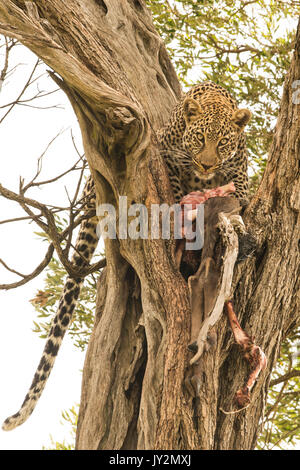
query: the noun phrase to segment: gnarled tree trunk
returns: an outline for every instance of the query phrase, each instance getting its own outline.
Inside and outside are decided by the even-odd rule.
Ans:
[[[237,414],[224,414],[220,409],[233,409],[233,396],[245,378],[246,368],[235,347],[224,315],[216,325],[217,343],[214,350],[203,355],[199,366],[201,370],[200,392],[197,400],[191,399],[183,385],[191,355],[187,349],[190,338],[190,297],[187,284],[176,267],[174,256],[174,241],[124,238],[119,232],[116,239],[105,239],[107,266],[99,278],[95,324],[85,360],[76,448],[84,449],[254,449],[264,406],[269,376],[276,359],[282,339],[299,320],[299,216],[300,204],[299,153],[300,106],[292,103],[293,81],[300,77],[300,31],[298,27],[295,54],[285,84],[281,109],[266,171],[262,182],[244,216],[247,229],[257,237],[258,247],[254,257],[236,267],[234,278],[234,303],[243,327],[266,352],[269,367],[261,374],[253,391],[251,406]],[[162,126],[181,93],[180,85],[161,39],[156,32],[143,0],[42,1],[0,0],[0,32],[17,38],[53,69],[53,77],[68,95],[80,124],[85,152],[96,186],[98,202],[114,204],[118,212],[120,195],[127,195],[127,205],[173,202],[165,168],[157,147],[155,132]]]

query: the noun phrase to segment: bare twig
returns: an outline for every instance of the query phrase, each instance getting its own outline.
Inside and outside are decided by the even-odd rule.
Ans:
[[[280,390],[277,396],[274,404],[269,408],[265,414],[264,418],[266,423],[267,422],[271,424],[270,425],[266,432],[266,435],[264,443],[264,447],[265,447],[270,443],[272,432],[273,425],[276,414],[284,392],[284,390],[286,387],[288,382],[284,381]],[[292,364],[292,360],[290,356],[289,361],[288,374],[291,370]],[[267,418],[269,417],[272,412],[273,414],[272,418]]]
[[[39,157],[37,161],[37,169],[36,173],[30,182],[25,186],[21,185],[20,190],[20,194],[24,195],[26,191],[30,188],[34,186],[40,186],[43,184],[47,184],[47,182],[42,182],[36,183],[35,181],[36,179],[40,174],[42,170],[42,164],[43,158],[50,147],[57,138],[62,135],[62,133],[66,130],[60,130],[51,140],[47,145],[45,149]],[[67,171],[72,171],[72,169],[71,169]],[[75,166],[78,163],[76,162]],[[66,171],[65,174],[67,173]],[[55,178],[58,179],[60,178]]]
[[[291,378],[298,377],[300,376],[300,370],[294,369],[289,372],[281,376],[276,379],[274,379],[271,381],[270,382],[270,387],[271,387],[280,383],[285,382],[291,379]]]
[[[69,227],[69,235],[68,235],[66,247],[64,251],[65,251],[66,256],[68,256],[71,245],[73,230],[73,224],[75,215],[74,212],[74,207],[76,203],[82,180],[86,164],[85,162],[81,170],[74,196],[72,200],[71,202],[70,200],[69,218],[70,222]]]
[[[0,76],[0,81],[2,81],[3,82],[7,76],[8,70],[9,54],[11,50],[16,44],[16,40],[12,39],[8,39],[7,37],[4,37],[5,45],[5,52],[4,65],[1,71]]]
[[[300,430],[300,425],[297,426],[289,431],[285,432],[287,433],[282,434],[279,440],[275,442],[275,443],[270,449],[270,450],[274,449],[274,447],[278,446],[280,442],[284,440],[291,435],[293,435],[299,428]]]
[[[15,274],[16,274],[21,277],[24,278],[27,276],[25,275],[24,275],[15,270],[14,270],[7,265],[2,259],[0,259],[0,263],[9,271]]]
[[[73,171],[82,170],[83,167],[77,167],[77,166],[80,161],[81,160],[77,160],[75,164],[70,168],[57,176],[52,178],[51,179],[37,182],[34,182],[30,185],[31,187],[36,186],[40,186],[52,183],[57,181],[69,173]]]
[[[16,282],[9,284],[0,284],[0,290],[7,290],[16,288],[27,283],[39,275],[45,268],[49,263],[51,260],[52,256],[54,252],[54,248],[53,244],[50,244],[43,260],[31,274],[25,275],[23,279],[17,282]]]
[[[54,252],[54,244],[50,243],[46,254],[43,260],[37,267],[33,272],[27,275],[21,275],[25,277],[21,280],[10,284],[0,284],[0,290],[7,290],[11,289],[16,288],[27,283],[33,279],[41,273],[47,266],[51,260]],[[106,259],[104,258],[99,261],[85,268],[84,275],[85,276],[101,269],[106,265]],[[82,215],[76,219],[73,223],[73,229],[77,227],[83,220],[88,219],[94,214],[88,213]],[[68,236],[69,231],[69,227],[67,227],[60,235],[62,241]],[[81,275],[80,274],[77,267],[77,276]],[[2,264],[5,265],[5,264],[2,260]],[[16,272],[19,276],[21,274]],[[11,269],[8,270],[12,271]]]
[[[32,78],[35,72],[40,61],[38,58],[25,84],[15,101],[9,108],[2,118],[0,120],[0,124],[1,124],[14,107],[23,95],[30,84],[31,84]]]
[[[221,407],[219,408],[221,412],[227,415],[240,413],[242,411],[246,409],[250,406],[250,403],[247,404],[247,405],[241,408],[236,410],[226,411],[222,408]]]
[[[31,220],[31,217],[27,216],[23,216],[25,217],[20,217],[9,219],[7,219],[0,221],[0,225],[3,224],[14,222],[17,222],[27,220]]]
[[[275,413],[279,403],[280,403],[284,390],[285,389],[287,385],[287,381],[283,381],[282,387],[281,388],[278,394],[275,402],[268,410],[265,414],[265,418],[267,418],[273,411],[273,418],[274,420]],[[289,369],[287,374],[289,374],[291,372],[291,368],[292,364],[291,358],[289,358]]]
[[[76,152],[79,157],[79,159],[83,160],[84,156],[84,155],[85,154],[81,155],[77,147],[73,133],[72,128],[71,131],[71,137],[73,144],[74,148]]]
[[[69,275],[75,277],[81,276],[83,277],[94,270],[94,267],[82,267],[79,269],[70,262],[66,256],[61,246],[62,239],[62,234],[57,231],[53,212],[45,205],[40,203],[21,194],[17,194],[12,191],[5,188],[0,183],[0,194],[9,199],[19,203],[19,204],[23,209],[37,224],[47,235],[52,242],[59,258]],[[37,215],[29,208],[31,207],[40,211],[41,215]],[[95,211],[91,211],[88,215],[90,217],[95,215]],[[47,223],[41,220],[41,216],[46,219]],[[73,225],[75,228],[75,220]],[[68,234],[69,232],[69,226],[68,228]]]

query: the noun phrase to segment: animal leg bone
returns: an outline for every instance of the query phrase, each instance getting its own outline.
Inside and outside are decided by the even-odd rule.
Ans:
[[[250,372],[249,376],[242,387],[236,392],[235,399],[239,408],[245,407],[246,405],[250,403],[250,392],[256,381],[261,371],[266,369],[267,359],[264,353],[260,347],[254,344],[254,340],[242,330],[235,313],[231,301],[226,301],[225,305],[230,325],[236,342],[241,348],[243,353],[243,357],[247,360],[250,366]]]

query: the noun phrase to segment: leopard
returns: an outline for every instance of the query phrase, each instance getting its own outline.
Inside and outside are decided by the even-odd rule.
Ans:
[[[200,191],[233,182],[235,187],[234,195],[239,201],[243,209],[249,202],[248,163],[248,157],[244,130],[252,115],[251,110],[238,108],[236,101],[226,89],[210,80],[194,86],[184,95],[171,113],[169,121],[158,133],[158,139],[162,155],[166,164],[175,201],[179,203],[184,195],[196,191]]]
[[[248,187],[247,168],[247,153],[245,139],[243,130],[251,117],[251,112],[246,109],[239,109],[233,97],[222,87],[212,82],[205,82],[191,88],[175,107],[166,126],[158,132],[158,141],[168,169],[170,182],[175,201],[179,202],[185,194],[205,188],[217,186],[224,182],[233,181],[236,189],[235,195],[244,205],[247,200]],[[9,417],[4,421],[2,429],[6,431],[11,430],[24,423],[32,413],[45,387],[64,337],[72,319],[84,280],[83,278],[68,276],[65,281],[63,290],[42,355],[28,392],[18,412]],[[80,227],[71,261],[78,269],[89,264],[98,245],[97,217],[83,219]],[[94,180],[91,175],[87,180],[81,198],[84,203],[83,213],[88,214],[91,209],[95,209],[96,203]]]

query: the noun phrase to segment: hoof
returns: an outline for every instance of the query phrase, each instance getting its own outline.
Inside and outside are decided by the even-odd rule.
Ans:
[[[189,344],[188,346],[188,350],[195,354],[198,352],[198,346],[196,341],[193,341],[195,342]]]

